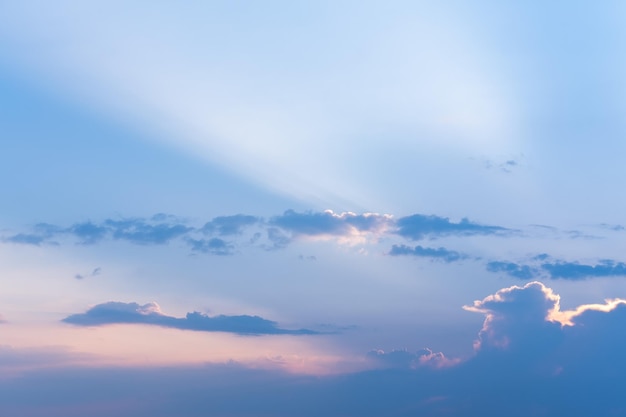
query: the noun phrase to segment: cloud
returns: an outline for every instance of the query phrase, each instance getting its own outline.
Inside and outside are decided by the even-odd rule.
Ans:
[[[482,163],[482,165],[485,169],[490,170],[499,171],[508,174],[512,173],[514,169],[518,169],[522,165],[523,155],[517,156],[519,157],[503,160],[498,160],[483,158],[482,159],[470,158]]]
[[[482,350],[493,348],[515,348],[531,349],[535,341],[541,344],[547,343],[550,338],[545,337],[546,334],[552,334],[560,332],[560,325],[556,323],[554,318],[559,312],[560,297],[539,282],[531,282],[522,287],[514,286],[500,290],[494,294],[483,299],[475,301],[472,306],[464,306],[466,310],[485,314],[486,318],[475,345],[477,349]],[[536,340],[528,335],[534,332],[543,336],[540,340]]]
[[[463,218],[458,224],[442,217],[416,214],[396,220],[391,215],[372,213],[357,214],[350,212],[335,213],[331,210],[320,212],[287,210],[281,215],[272,217],[267,221],[260,217],[242,214],[216,217],[199,228],[188,225],[186,221],[176,216],[160,213],[148,218],[141,217],[108,219],[99,222],[90,220],[63,227],[42,223],[35,226],[31,232],[25,232],[2,238],[4,242],[35,245],[58,244],[53,238],[75,237],[80,245],[94,245],[106,240],[124,241],[140,245],[164,245],[178,239],[184,241],[194,252],[218,255],[234,254],[239,244],[252,245],[269,250],[283,249],[297,239],[334,239],[340,243],[361,244],[377,241],[386,236],[401,236],[410,240],[451,235],[461,236],[510,233],[512,230],[497,226],[481,225]],[[434,249],[415,247],[412,251],[414,256],[426,256],[450,262],[466,256],[450,251],[444,256],[442,248]],[[398,246],[391,255],[409,254],[406,246]],[[243,236],[246,229],[255,227],[251,236]]]
[[[501,272],[506,273],[506,274],[515,278],[526,280],[533,279],[539,275],[539,271],[535,268],[533,268],[528,265],[523,265],[511,262],[492,261],[487,263],[486,267],[487,271],[496,273]]]
[[[513,232],[513,230],[498,226],[483,225],[469,221],[468,219],[464,218],[458,223],[452,222],[448,218],[431,215],[414,214],[410,216],[400,218],[396,222],[396,234],[412,240],[419,240],[428,237],[436,237],[452,235],[462,236],[481,235],[500,235]]]
[[[181,220],[172,215],[158,214],[148,219],[144,218],[106,219],[100,223],[89,221],[77,223],[65,228],[59,226],[42,223],[35,225],[32,233],[20,233],[3,239],[4,241],[23,244],[38,245],[45,243],[58,244],[50,240],[53,238],[70,235],[79,239],[79,243],[85,245],[95,244],[107,238],[112,238],[118,240],[124,240],[135,244],[148,245],[153,245],[167,244],[172,240],[183,236],[195,230],[183,224]]]
[[[265,248],[271,250],[276,249],[281,249],[287,247],[291,241],[291,238],[285,232],[278,228],[274,227],[267,228],[267,239],[273,244],[270,246],[268,246]]]
[[[107,227],[95,224],[91,222],[84,222],[82,223],[78,223],[71,226],[68,231],[76,236],[81,239],[80,244],[93,244],[98,242],[105,238],[111,229]]]
[[[21,244],[25,244],[39,246],[47,240],[47,237],[39,235],[20,233],[3,239],[7,242]]]
[[[556,279],[578,280],[596,277],[626,276],[626,264],[610,260],[602,260],[599,264],[591,265],[580,264],[576,262],[565,262],[545,263],[541,265],[541,268],[549,273],[551,278]]]
[[[32,372],[15,379],[0,379],[0,409],[8,415],[76,415],[105,416],[111,413],[101,408],[103,403],[121,404],[116,416],[165,416],[194,417],[202,415],[275,416],[285,417],[344,416],[436,417],[449,416],[515,417],[564,415],[577,417],[590,416],[608,417],[624,415],[626,404],[623,394],[623,376],[626,371],[626,336],[622,330],[626,325],[626,300],[616,299],[597,304],[586,304],[570,310],[561,310],[560,296],[539,281],[524,285],[504,288],[464,308],[485,317],[475,345],[475,355],[462,361],[448,359],[442,353],[427,349],[416,350],[371,351],[365,356],[374,369],[338,375],[309,377],[271,370],[250,369],[238,363],[197,365],[193,367],[140,368],[68,368]],[[98,325],[114,322],[164,325],[162,319],[185,320],[164,316],[157,304],[107,303],[99,314],[92,312],[84,325]],[[179,328],[197,327],[193,319]],[[115,390],[93,390],[102,386],[115,386]],[[78,404],[80,408],[73,414],[65,412]],[[242,392],[246,392],[246,401],[240,401]],[[206,315],[199,315],[199,321],[204,323]],[[148,401],[158,395],[159,402]]]
[[[187,313],[186,318],[177,318],[163,314],[159,306],[155,302],[142,305],[136,303],[108,302],[92,307],[84,313],[70,315],[62,320],[63,322],[80,326],[98,326],[117,323],[153,325],[184,330],[189,330],[211,332],[225,332],[243,335],[311,335],[319,333],[312,330],[304,329],[291,330],[279,328],[275,322],[256,316],[243,315],[235,316],[220,315],[216,316],[210,316],[197,312]]]
[[[205,224],[201,231],[208,233],[216,233],[221,236],[237,235],[241,234],[244,228],[260,223],[261,219],[257,217],[249,215],[238,214],[236,215],[215,217],[213,220]]]
[[[100,267],[96,267],[98,268],[94,268],[89,274],[77,274],[75,275],[75,279],[81,280],[86,278],[93,277],[100,275],[102,270]]]
[[[456,251],[453,251],[440,247],[436,249],[423,247],[418,245],[412,248],[405,245],[393,245],[389,255],[396,256],[406,255],[410,256],[432,258],[430,259],[441,260],[447,263],[463,260],[469,257]]]
[[[540,277],[551,279],[576,280],[584,280],[594,278],[626,276],[626,263],[610,260],[603,260],[594,265],[582,264],[577,262],[555,261],[549,261],[549,256],[544,253],[533,258],[534,263],[530,264],[524,264],[511,262],[495,261],[488,262],[486,266],[487,271],[496,273],[501,272],[515,278],[526,280],[532,279]]]
[[[189,238],[185,240],[189,244],[193,252],[198,252],[207,254],[220,255],[232,255],[234,252],[234,245],[225,241],[225,240],[219,238],[203,239],[197,239]]]
[[[33,233],[19,233],[2,239],[6,242],[38,246],[45,243],[50,244],[57,245],[58,243],[50,240],[56,235],[61,232],[61,229],[53,225],[45,223],[38,223],[33,228]]]
[[[109,228],[114,239],[125,240],[137,244],[164,244],[189,232],[193,229],[182,224],[158,223],[154,224],[143,219],[138,218],[136,219],[129,219],[117,220],[107,219],[103,225]]]
[[[274,217],[270,220],[270,224],[290,233],[297,236],[343,236],[348,237],[366,232],[373,233],[379,233],[383,231],[388,227],[391,220],[391,216],[372,213],[357,214],[350,212],[345,212],[337,214],[330,210],[322,212],[311,212],[299,213],[292,210],[286,210],[283,215]]]
[[[394,350],[387,352],[380,350],[373,350],[367,353],[367,358],[386,369],[416,369],[423,366],[429,366],[440,367],[452,365],[455,362],[449,360],[440,352],[434,352],[430,349],[424,348],[415,352],[411,352],[405,349]]]

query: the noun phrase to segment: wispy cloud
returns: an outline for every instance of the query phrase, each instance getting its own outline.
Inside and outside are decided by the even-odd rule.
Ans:
[[[212,316],[197,312],[187,313],[186,317],[179,318],[163,314],[159,306],[155,302],[142,305],[136,303],[108,302],[92,307],[84,313],[70,315],[61,321],[78,326],[100,326],[110,324],[137,324],[150,325],[187,330],[210,332],[225,332],[243,335],[313,335],[319,333],[313,330],[303,329],[290,330],[278,327],[277,323],[258,316],[241,315],[235,316],[220,315]]]
[[[433,238],[452,235],[462,236],[481,235],[505,235],[515,231],[500,226],[484,225],[473,222],[465,218],[455,223],[448,218],[431,215],[416,214],[398,219],[396,223],[396,234],[412,240],[420,240],[426,238]]]
[[[3,242],[32,245],[55,244],[74,238],[75,243],[83,245],[94,245],[106,240],[116,240],[144,246],[169,244],[175,240],[187,245],[193,252],[217,255],[228,255],[236,253],[239,248],[252,245],[269,250],[283,249],[296,240],[332,240],[353,245],[377,243],[384,238],[403,238],[411,241],[446,236],[507,235],[515,231],[501,226],[484,225],[464,219],[458,222],[434,215],[416,214],[396,220],[391,215],[372,213],[357,214],[350,212],[336,213],[330,210],[320,212],[287,210],[283,214],[266,219],[260,217],[244,214],[216,217],[200,226],[195,226],[176,216],[160,213],[151,217],[109,218],[99,222],[90,220],[64,227],[41,223],[35,226],[33,230],[4,237]],[[417,246],[410,251],[407,246],[399,245],[392,250],[392,255],[409,254],[440,259],[447,262],[463,259],[466,255],[441,248],[433,249]]]
[[[540,274],[539,270],[528,265],[524,265],[511,262],[496,261],[492,261],[487,263],[486,267],[487,271],[497,273],[501,272],[515,278],[527,280],[532,279],[536,277]]]
[[[393,245],[388,255],[397,256],[411,256],[425,258],[429,258],[435,260],[440,260],[447,263],[463,260],[468,258],[468,256],[459,252],[446,249],[442,247],[434,248],[423,247],[419,245],[412,247],[404,245]]]
[[[392,350],[388,352],[381,350],[373,350],[367,353],[367,358],[383,368],[398,369],[416,369],[423,366],[429,366],[440,367],[454,365],[456,361],[447,359],[442,352],[434,352],[428,348],[424,348],[414,352],[403,349]]]
[[[540,278],[572,280],[583,280],[595,278],[626,276],[626,264],[613,260],[602,260],[593,265],[557,260],[551,260],[547,255],[543,254],[533,258],[530,263],[521,263],[501,261],[491,261],[486,264],[487,271],[497,273],[504,273],[512,277],[525,280]],[[548,262],[540,262],[548,260]]]
[[[73,277],[76,279],[81,280],[87,278],[94,277],[100,275],[102,271],[102,268],[100,267],[95,267],[90,273],[86,274],[77,274]]]
[[[234,254],[234,245],[220,238],[200,239],[187,238],[186,241],[190,246],[192,251],[201,253],[217,255],[230,255]]]
[[[246,227],[252,226],[262,221],[261,218],[249,215],[237,214],[236,215],[215,217],[215,218],[203,226],[202,231],[209,234],[215,233],[221,236],[237,235],[241,234]]]

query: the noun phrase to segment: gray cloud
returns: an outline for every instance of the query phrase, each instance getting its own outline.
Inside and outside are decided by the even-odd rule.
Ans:
[[[122,417],[197,417],[209,415],[301,417],[327,416],[332,417],[414,417],[473,416],[490,417],[565,416],[582,417],[590,416],[607,417],[624,415],[626,403],[623,393],[623,376],[626,371],[626,337],[621,330],[626,326],[626,300],[610,300],[601,304],[582,305],[572,310],[560,310],[560,296],[539,282],[533,282],[521,287],[504,288],[465,308],[485,316],[475,347],[475,355],[461,362],[447,362],[442,354],[426,349],[418,350],[372,351],[366,356],[377,369],[335,376],[315,377],[247,368],[237,363],[155,368],[66,368],[31,372],[16,378],[0,378],[0,412],[12,416],[77,416],[108,417],[113,409],[102,404],[115,404],[115,415]],[[162,320],[150,317],[158,308],[154,305],[121,304],[113,308],[118,316],[116,322],[137,322],[136,315],[149,316],[147,320]],[[111,322],[106,311],[98,317],[94,312],[90,321],[99,324]],[[0,357],[17,358],[16,353],[0,350]]]
[[[448,218],[431,215],[414,214],[410,216],[399,218],[396,223],[397,228],[396,233],[401,236],[413,240],[418,240],[430,237],[436,237],[453,235],[460,236],[483,235],[502,235],[512,233],[513,230],[498,226],[484,225],[472,222],[465,218],[457,223],[450,221]]]
[[[270,224],[297,235],[305,235],[309,236],[324,235],[329,235],[340,236],[349,234],[352,230],[361,231],[368,231],[373,232],[381,229],[390,221],[388,216],[371,213],[363,214],[346,213],[336,214],[330,211],[320,212],[311,212],[299,213],[292,210],[287,210],[283,215],[274,217],[270,220]]]
[[[430,248],[419,246],[411,247],[404,245],[393,245],[388,255],[396,256],[400,256],[404,255],[411,256],[429,258],[442,261],[448,263],[457,261],[467,259],[467,255],[441,247],[437,248]]]
[[[536,277],[540,274],[539,270],[528,265],[523,265],[511,262],[493,261],[486,264],[487,271],[496,273],[501,272],[506,274],[515,278],[526,280],[532,279]]]
[[[125,240],[137,244],[147,245],[148,244],[164,244],[187,233],[193,229],[181,224],[155,223],[148,222],[143,219],[132,219],[116,220],[108,219],[103,223],[109,229],[114,239]]]
[[[94,277],[100,275],[102,270],[100,267],[95,267],[90,273],[86,274],[77,274],[75,275],[75,279],[81,280],[87,278]]]
[[[58,243],[51,240],[57,234],[61,232],[61,229],[53,225],[45,223],[38,223],[33,228],[32,233],[19,233],[2,239],[6,242],[39,246],[44,243],[48,244],[57,245]]]
[[[163,314],[156,303],[150,303],[143,305],[135,303],[109,302],[91,307],[87,312],[71,315],[62,320],[63,322],[80,326],[98,326],[119,323],[153,325],[184,330],[189,330],[211,332],[225,332],[243,335],[309,335],[318,334],[318,332],[306,329],[291,330],[279,328],[275,322],[256,316],[243,315],[235,316],[220,315],[216,316],[209,316],[198,312],[188,313],[185,318],[177,318]]]
[[[202,229],[203,232],[211,234],[212,233],[216,233],[221,236],[237,235],[242,233],[245,228],[252,226],[262,221],[260,218],[249,215],[238,214],[236,215],[215,217],[212,221],[206,223]]]
[[[186,240],[189,245],[194,252],[198,252],[207,254],[220,255],[232,255],[234,252],[234,245],[225,241],[225,240],[219,238],[203,239],[197,239],[187,238]]]
[[[610,260],[603,260],[595,265],[590,265],[580,264],[576,262],[563,262],[545,263],[541,265],[542,269],[548,272],[551,278],[556,279],[578,280],[596,277],[626,276],[626,264]]]
[[[539,277],[551,279],[576,280],[582,280],[605,277],[615,277],[626,276],[626,263],[610,260],[601,260],[598,264],[592,265],[557,260],[551,261],[548,255],[543,254],[537,256],[532,259],[530,264],[526,264],[511,262],[495,261],[487,262],[486,267],[487,271],[496,273],[501,272],[515,278],[526,280],[537,278]]]

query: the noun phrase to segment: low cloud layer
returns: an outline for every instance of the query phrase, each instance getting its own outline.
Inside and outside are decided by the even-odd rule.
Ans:
[[[112,410],[120,417],[170,416],[191,417],[214,415],[301,417],[328,416],[389,417],[438,417],[447,416],[516,417],[539,416],[608,417],[625,415],[626,403],[623,393],[623,376],[626,372],[626,337],[622,331],[626,324],[626,300],[616,299],[597,304],[587,304],[568,310],[561,310],[560,296],[540,282],[532,282],[525,285],[504,288],[464,308],[485,317],[474,344],[475,355],[463,361],[449,360],[441,353],[426,349],[417,350],[371,351],[365,357],[374,365],[372,370],[341,375],[314,377],[251,369],[238,364],[133,369],[58,368],[51,371],[34,371],[16,378],[0,379],[0,411],[11,416],[75,415],[108,416]],[[108,323],[138,323],[197,329],[194,319],[177,319],[162,315],[156,304],[108,303],[96,307],[82,315],[71,316],[82,325],[98,325]],[[0,357],[17,358],[18,352],[0,348]],[[200,315],[199,322],[206,323],[206,316]]]
[[[231,316],[224,315],[210,316],[197,312],[188,313],[184,319],[165,315],[156,303],[150,303],[143,305],[135,303],[108,302],[92,307],[84,313],[70,315],[61,321],[78,326],[99,326],[111,324],[137,324],[150,325],[187,330],[211,332],[225,332],[243,335],[311,335],[318,333],[307,329],[288,330],[278,327],[277,323],[260,317],[247,315]]]

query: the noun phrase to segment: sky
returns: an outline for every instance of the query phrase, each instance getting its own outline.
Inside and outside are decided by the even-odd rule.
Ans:
[[[623,2],[375,1],[206,1],[0,1],[0,414],[13,417],[132,416],[330,416],[625,416],[626,404],[620,389],[626,366],[626,255],[626,200],[623,196],[626,121],[626,34]]]

